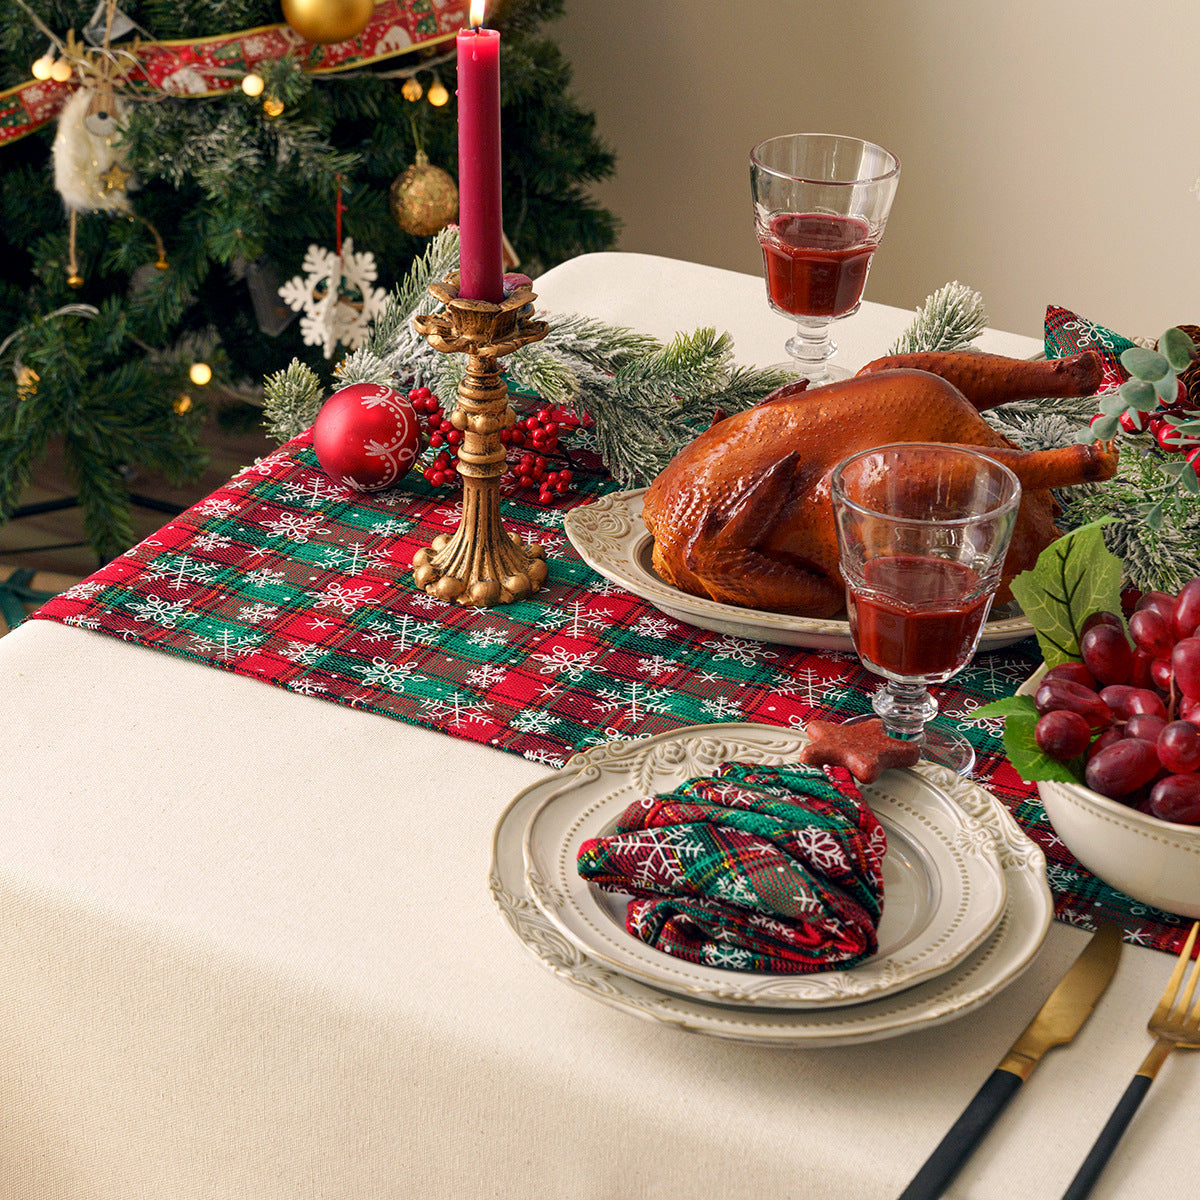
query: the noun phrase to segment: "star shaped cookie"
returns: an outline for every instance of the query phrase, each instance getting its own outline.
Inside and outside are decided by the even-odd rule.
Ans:
[[[837,765],[847,768],[858,782],[871,783],[887,768],[913,766],[921,756],[918,742],[896,739],[886,735],[881,718],[873,718],[847,725],[813,720],[807,725],[805,731],[811,740],[800,752],[800,761],[814,766]]]

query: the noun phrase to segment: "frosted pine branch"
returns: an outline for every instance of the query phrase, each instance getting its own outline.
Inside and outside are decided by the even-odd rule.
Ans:
[[[988,320],[982,296],[958,281],[952,281],[931,294],[917,312],[913,322],[889,350],[888,354],[940,352],[964,349],[986,328]]]
[[[264,382],[264,422],[269,433],[281,443],[289,440],[305,430],[316,419],[324,400],[324,390],[320,379],[309,367],[296,359],[286,369],[268,377]]]

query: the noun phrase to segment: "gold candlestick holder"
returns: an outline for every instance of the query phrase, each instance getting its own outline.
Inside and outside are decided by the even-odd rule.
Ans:
[[[467,372],[458,389],[458,403],[449,420],[464,436],[457,453],[463,488],[461,521],[455,533],[441,535],[413,555],[414,581],[425,593],[463,606],[488,607],[519,600],[539,590],[547,575],[544,550],[505,530],[501,516],[499,483],[506,468],[506,452],[499,433],[516,422],[506,387],[500,377],[498,358],[547,335],[548,324],[529,319],[535,297],[531,286],[521,286],[499,305],[460,297],[457,272],[428,290],[445,305],[445,311],[414,318],[415,329],[439,352],[467,354]]]

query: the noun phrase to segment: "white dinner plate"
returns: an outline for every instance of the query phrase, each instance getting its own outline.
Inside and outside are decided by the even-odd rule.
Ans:
[[[521,792],[502,815],[495,830],[489,888],[503,916],[524,946],[562,981],[622,1011],[684,1030],[754,1043],[809,1048],[860,1043],[887,1038],[954,1019],[983,1005],[1027,969],[1043,942],[1053,911],[1042,852],[1024,835],[1002,804],[977,784],[922,762],[913,771],[951,797],[989,836],[1005,875],[1006,895],[1003,914],[992,933],[974,951],[940,975],[900,991],[859,1004],[800,1009],[763,1008],[714,1003],[666,991],[636,979],[586,951],[569,938],[543,913],[530,893],[525,876],[524,849],[526,831],[532,818],[555,793],[576,788],[582,778],[620,770],[632,781],[639,794],[653,794],[671,783],[706,773],[725,760],[777,762],[792,760],[806,739],[799,732],[761,725],[726,724],[690,727],[635,741],[609,743],[574,757],[561,771]]]
[[[730,605],[687,593],[661,579],[652,566],[653,539],[641,518],[645,489],[606,494],[593,503],[571,509],[564,518],[564,529],[580,557],[602,576],[652,604],[678,621],[724,634],[815,649],[854,652],[848,620],[809,618]],[[995,650],[1033,635],[1033,625],[1013,603],[995,611],[984,626],[979,645],[980,651]]]
[[[803,975],[748,972],[692,963],[653,948],[624,929],[627,895],[607,892],[581,878],[575,864],[583,842],[609,833],[626,807],[643,796],[622,763],[576,776],[574,787],[555,789],[528,822],[523,841],[526,884],[536,903],[559,929],[589,955],[655,987],[711,1002],[749,1006],[802,1008],[859,1003],[885,996],[943,972],[971,953],[995,927],[1005,907],[1006,883],[992,837],[945,793],[923,776],[909,771],[885,771],[876,783],[860,789],[887,832],[888,846],[884,861],[884,906],[877,953],[858,966]],[[688,778],[683,776],[655,789],[664,791]]]

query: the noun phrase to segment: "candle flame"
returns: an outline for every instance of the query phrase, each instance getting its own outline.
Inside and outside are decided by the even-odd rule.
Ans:
[[[478,28],[483,25],[484,16],[485,0],[471,0],[470,15],[470,25],[474,28]]]

